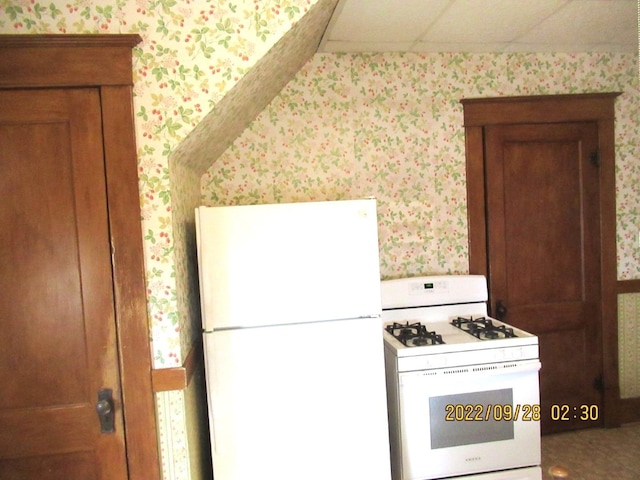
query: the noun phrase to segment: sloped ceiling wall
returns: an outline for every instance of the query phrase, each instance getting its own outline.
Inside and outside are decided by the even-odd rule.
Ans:
[[[194,209],[201,204],[201,177],[296,74],[315,53],[338,0],[319,0],[255,65],[215,106],[174,150],[169,157],[169,170],[171,201],[171,214],[173,237],[173,257],[175,261],[175,279],[180,351],[185,356],[199,333],[200,318],[196,263]],[[158,332],[157,338],[167,338],[162,332]]]
[[[234,87],[194,129],[173,153],[171,161],[180,163],[197,173],[203,174],[211,165],[233,142],[315,53],[338,0],[319,0],[299,22],[284,36],[269,51]]]

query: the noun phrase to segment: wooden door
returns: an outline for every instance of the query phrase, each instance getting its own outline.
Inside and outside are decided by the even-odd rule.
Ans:
[[[595,122],[506,125],[488,126],[485,131],[490,304],[494,315],[513,325],[539,335],[541,367],[540,373],[542,432],[547,433],[602,424],[602,325],[600,307],[600,236],[598,130]]]
[[[107,206],[99,89],[0,90],[0,225],[0,262],[2,269],[0,290],[0,479],[126,479],[127,473],[116,339],[110,239]],[[96,410],[99,389],[112,389],[115,415],[115,433],[102,433]]]

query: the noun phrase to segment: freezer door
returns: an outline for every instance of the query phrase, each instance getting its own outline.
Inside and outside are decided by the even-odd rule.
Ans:
[[[196,212],[201,297],[205,330],[361,317],[380,314],[380,282],[376,205],[375,199],[222,207],[199,207]]]
[[[206,371],[211,425],[214,474],[216,480],[254,480],[259,479],[304,480],[390,480],[390,467],[382,336],[379,319],[359,319],[353,320],[231,330],[205,334]]]

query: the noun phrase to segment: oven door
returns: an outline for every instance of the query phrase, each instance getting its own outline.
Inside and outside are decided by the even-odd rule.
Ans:
[[[514,362],[399,373],[398,404],[401,465],[401,480],[422,480],[540,465],[541,456],[540,443],[539,371],[541,363],[537,360]]]

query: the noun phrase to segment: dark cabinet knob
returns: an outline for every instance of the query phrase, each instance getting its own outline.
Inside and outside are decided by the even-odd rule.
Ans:
[[[109,401],[104,399],[99,401],[98,402],[96,406],[96,410],[99,416],[104,416],[110,414],[112,411],[111,405]]]
[[[502,300],[498,300],[496,303],[495,310],[495,315],[498,320],[503,321],[506,317],[507,313],[507,309]]]

